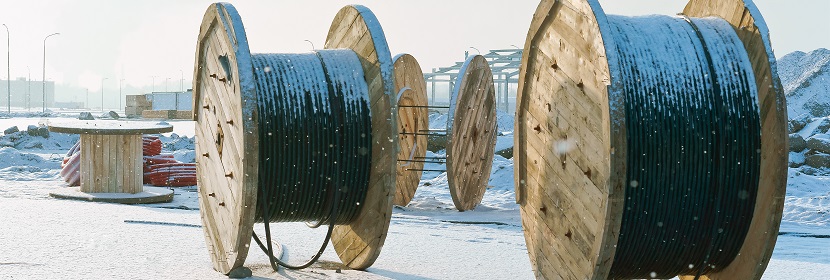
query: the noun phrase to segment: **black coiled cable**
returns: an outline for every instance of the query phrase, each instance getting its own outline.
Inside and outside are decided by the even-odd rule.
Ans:
[[[276,263],[289,268],[303,269],[314,262],[322,253],[331,235],[333,226],[350,222],[360,211],[368,188],[371,154],[371,119],[367,86],[359,59],[352,50],[321,50],[313,53],[297,54],[256,54],[252,56],[256,83],[259,124],[260,154],[259,178],[260,182],[255,220],[266,224],[266,247],[254,233],[254,239],[270,257],[276,271]],[[329,229],[325,241],[316,255],[304,265],[290,266],[273,257],[270,239],[270,222],[312,222],[316,225],[329,224]]]
[[[751,222],[759,183],[760,165],[760,118],[755,81],[747,53],[731,26],[721,19],[690,19],[662,16],[634,17],[608,16],[617,47],[625,107],[628,145],[627,176],[629,184],[625,192],[624,210],[616,252],[609,278],[669,278],[678,275],[700,275],[724,268],[734,259],[742,246]]]

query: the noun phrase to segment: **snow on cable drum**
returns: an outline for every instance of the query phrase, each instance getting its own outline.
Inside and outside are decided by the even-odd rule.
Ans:
[[[277,257],[271,257],[271,265],[299,269],[311,265],[322,253],[330,239],[341,260],[347,266],[354,269],[366,269],[377,259],[384,242],[391,216],[391,199],[395,185],[395,156],[398,150],[391,56],[382,30],[373,13],[363,6],[346,6],[335,16],[324,49],[300,54],[251,54],[240,16],[232,5],[219,2],[209,7],[202,22],[197,49],[197,67],[194,74],[194,117],[196,122],[200,208],[208,246],[215,269],[226,274],[243,266],[252,235],[262,250],[272,256],[281,249],[272,247],[270,222],[305,222],[311,227],[328,225],[327,237],[315,256],[305,264],[295,265],[284,263]],[[261,240],[252,230],[254,222],[265,223],[265,240]]]
[[[515,175],[517,201],[520,205],[530,260],[538,278],[593,279],[680,278],[760,279],[774,247],[781,217],[787,170],[786,107],[763,19],[749,0],[712,1],[691,0],[682,16],[606,16],[596,0],[541,1],[525,44],[517,102]],[[571,143],[575,148],[564,152],[557,150],[558,143]]]

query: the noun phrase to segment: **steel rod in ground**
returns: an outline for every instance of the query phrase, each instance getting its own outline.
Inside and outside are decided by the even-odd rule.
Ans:
[[[424,133],[410,133],[405,132],[401,133],[398,134],[402,135],[407,135],[424,136],[446,136],[446,134],[442,134]]]
[[[400,108],[419,108],[438,109],[449,109],[449,106],[431,106],[413,105],[401,105],[397,107]]]

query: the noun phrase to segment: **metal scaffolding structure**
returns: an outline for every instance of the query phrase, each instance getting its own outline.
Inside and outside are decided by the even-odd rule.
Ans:
[[[519,72],[522,56],[523,49],[495,49],[483,55],[487,60],[493,74],[493,80],[496,87],[496,106],[500,109],[509,112],[509,94],[511,85],[517,89],[519,78]],[[437,68],[433,68],[431,73],[424,73],[424,77],[431,90],[429,104],[434,105],[435,101],[436,83],[447,83],[449,91],[451,93],[463,62],[456,62],[453,66]],[[469,53],[465,51],[465,60]]]

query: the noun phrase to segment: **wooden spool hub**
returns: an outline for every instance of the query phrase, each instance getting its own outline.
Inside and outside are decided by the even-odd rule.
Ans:
[[[451,97],[447,123],[447,169],[449,189],[456,208],[460,211],[471,210],[481,202],[488,183],[493,159],[497,130],[497,125],[495,102],[495,94],[492,73],[486,60],[482,55],[470,56],[459,71],[459,81],[455,86]]]
[[[247,37],[239,14],[231,4],[217,2],[207,9],[200,28],[194,73],[194,119],[196,124],[200,213],[208,247],[215,270],[226,274],[243,265],[248,253],[257,206],[260,164],[259,152],[260,142],[256,79]],[[369,92],[371,111],[372,140],[371,163],[367,194],[358,214],[351,222],[335,226],[331,239],[334,247],[343,263],[352,269],[366,269],[376,260],[384,243],[391,215],[392,199],[394,195],[397,140],[397,116],[393,110],[394,93],[392,60],[383,31],[371,11],[361,6],[346,6],[336,15],[326,40],[325,49],[351,49],[359,58]]]
[[[399,142],[397,173],[395,197],[393,203],[400,206],[406,206],[412,200],[419,184],[424,164],[422,158],[426,155],[427,137],[425,133],[429,128],[428,112],[427,105],[426,85],[422,71],[416,59],[408,54],[402,54],[394,57],[395,90],[398,94],[397,102],[398,108],[398,120]]]
[[[615,42],[609,20],[596,0],[542,0],[536,11],[525,44],[517,100],[515,177],[517,202],[521,204],[522,221],[530,259],[537,278],[556,279],[608,279],[615,258],[629,183],[627,177],[629,140],[625,131],[632,126],[626,122],[625,100],[619,92],[622,85],[618,51],[620,42]],[[690,0],[684,11],[685,15],[692,18],[717,17],[726,21],[734,28],[748,55],[758,92],[757,103],[760,110],[760,175],[755,206],[748,232],[736,257],[730,264],[701,276],[710,279],[760,279],[770,258],[779,230],[786,185],[787,143],[785,97],[779,80],[766,25],[754,4],[748,0]],[[693,279],[694,275],[681,275],[681,279]]]

